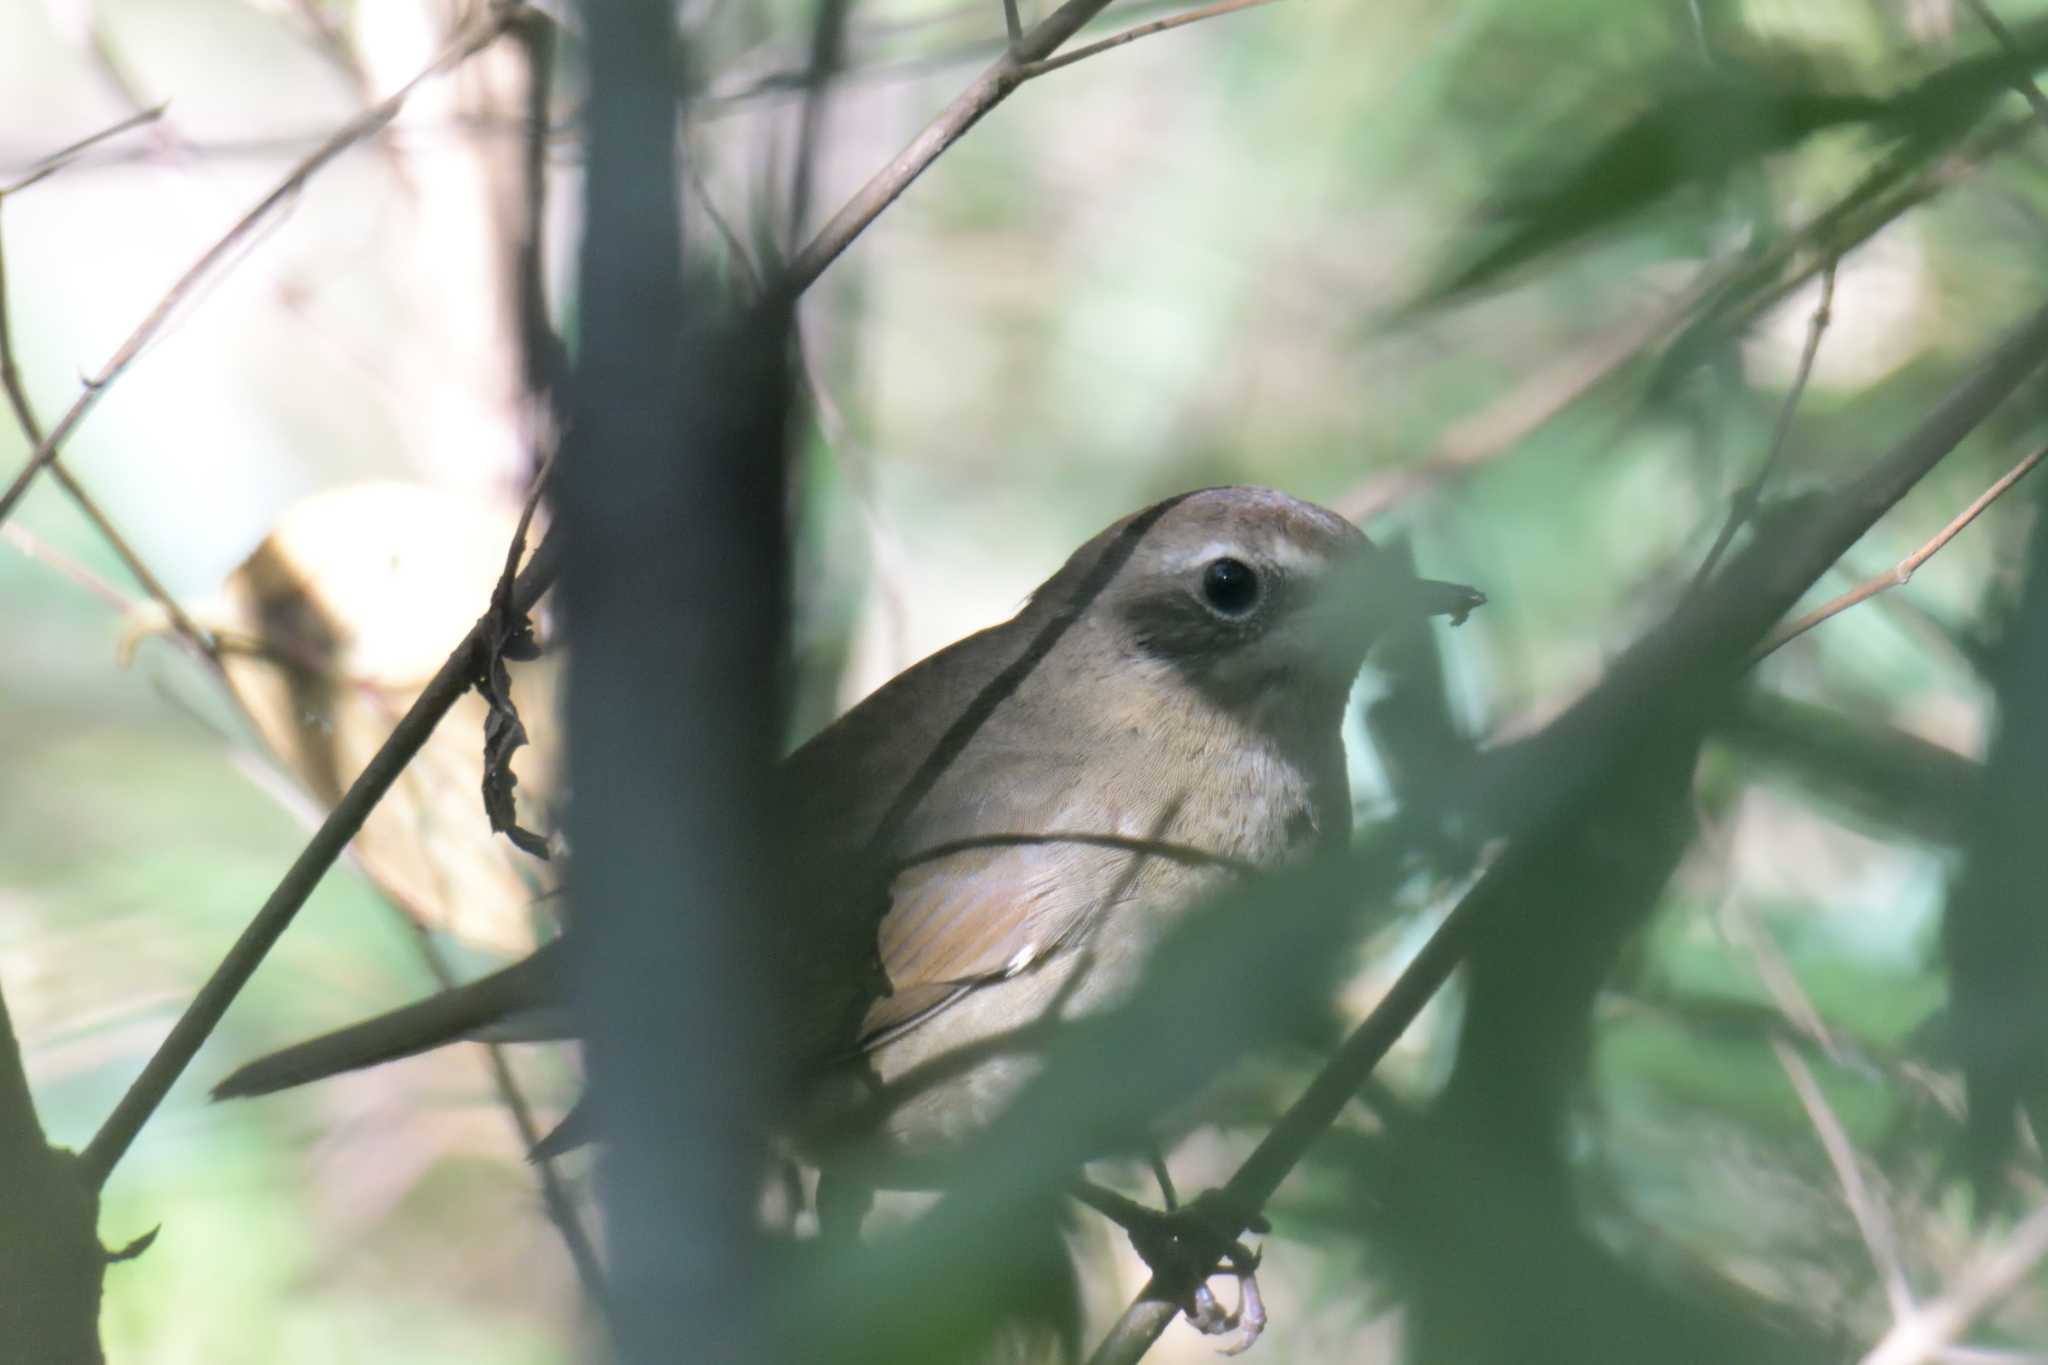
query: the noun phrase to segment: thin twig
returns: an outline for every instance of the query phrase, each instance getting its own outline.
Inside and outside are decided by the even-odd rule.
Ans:
[[[2026,63],[2030,61],[2015,36],[1990,7],[1986,0],[1963,0],[1978,19],[2017,63],[2012,78],[2013,87],[2029,104],[2044,124],[2048,124],[2048,99],[2029,75]]]
[[[959,138],[1022,83],[1021,68],[1049,55],[1110,3],[1106,0],[1069,0],[1019,38],[837,212],[792,261],[782,284],[793,295],[807,289],[906,188]]]
[[[1431,453],[1417,463],[1371,473],[1330,504],[1351,520],[1363,522],[1506,453],[1524,438],[1606,381],[1644,348],[1672,332],[1706,295],[1705,287],[1696,283],[1646,315],[1626,317],[1533,374],[1479,411],[1445,429]]]
[[[138,601],[77,560],[61,551],[18,523],[0,524],[0,539],[9,542],[26,557],[46,564],[58,574],[124,616],[138,607]]]
[[[81,153],[103,142],[161,118],[168,106],[165,102],[147,108],[42,158],[14,182],[0,187],[0,199],[24,190],[60,170]]]
[[[1859,1160],[1850,1139],[1798,1051],[1782,1038],[1773,1038],[1772,1046],[1835,1174],[1878,1276],[1894,1321],[1907,1321],[1917,1310],[1900,1253],[1897,1237],[1887,1211],[1873,1198],[1862,1176]]]
[[[1716,918],[1726,938],[1749,954],[1758,976],[1785,1021],[1797,1033],[1817,1043],[1831,1060],[1840,1062],[1842,1054],[1832,1034],[1771,935],[1747,901],[1733,892],[1735,843],[1725,827],[1702,809],[1695,814],[1703,842],[1714,847],[1723,883]]]
[[[1695,285],[1650,319],[1622,324],[1528,379],[1472,417],[1446,430],[1435,451],[1419,464],[1371,474],[1331,504],[1353,520],[1365,520],[1499,456],[1613,375],[1641,350],[1671,333],[1701,302],[1741,292],[1746,283],[1774,273],[1783,277],[1745,298],[1719,325],[1729,332],[1771,309],[1888,223],[1955,184],[1994,155],[2010,148],[2034,125],[2029,117],[1996,127],[1970,147],[1917,174],[1877,211],[1852,219],[1851,212],[1874,200],[1876,192],[1866,184],[1767,250],[1761,259],[1746,258],[1709,281]],[[1808,264],[1787,271],[1798,252],[1816,249]]]
[[[1919,568],[2048,455],[2048,445],[2027,455],[1945,526],[1941,531],[1890,569],[1872,577],[1800,617],[1777,628],[1759,645],[1753,658],[1760,659],[1836,615],[1891,588],[1905,585]]]
[[[192,620],[70,470],[53,458],[50,463],[51,473],[144,590],[161,608],[178,635],[207,663],[218,669],[218,645],[211,635]],[[41,447],[45,439],[22,378],[13,342],[3,240],[0,240],[0,387],[4,389],[18,425],[31,448]],[[46,175],[64,163],[67,152],[52,157]],[[94,138],[77,145],[82,147],[100,139]]]
[[[1734,495],[1727,514],[1713,544],[1696,573],[1688,592],[1696,594],[1709,578],[1741,527],[1754,516],[1768,482],[1783,461],[1792,423],[1812,373],[1822,338],[1831,320],[1837,261],[1830,257],[1821,269],[1819,298],[1810,319],[1806,338],[1791,386],[1780,409],[1767,457],[1753,479]]]
[[[486,1061],[499,1102],[511,1119],[522,1151],[530,1155],[537,1174],[544,1208],[559,1232],[587,1296],[600,1311],[606,1311],[609,1298],[608,1281],[588,1233],[550,1154],[536,1152],[543,1136],[500,1043],[485,1043]],[[456,977],[432,938],[417,919],[410,919],[423,960],[443,990],[456,986]]]
[[[2048,1204],[2027,1215],[1996,1247],[1974,1259],[1954,1284],[1911,1316],[1897,1323],[1862,1360],[1859,1365],[1916,1365],[1934,1359],[2000,1298],[2013,1290],[2048,1254]]]
[[[765,99],[789,99],[802,94],[806,70],[785,47],[777,55],[784,64],[760,69],[734,67],[693,100],[686,116],[692,123],[722,117]],[[885,58],[847,67],[837,78],[840,83],[880,84],[914,80],[969,63],[989,61],[1001,53],[1011,38],[979,34],[914,56]],[[947,21],[944,13],[920,18],[862,24],[850,31],[849,48],[857,52],[872,49],[880,41],[904,37]],[[1136,16],[1173,8],[1171,0],[1118,0],[1118,10]],[[985,15],[985,0],[953,10],[953,22]]]
[[[526,416],[530,435],[551,445],[558,443],[567,424],[565,418],[567,367],[566,349],[549,318],[545,282],[546,169],[557,32],[553,19],[535,8],[520,7],[505,30],[522,56],[526,74],[524,105],[519,123],[521,146],[518,220],[513,228],[513,293],[521,374],[532,408]]]
[[[143,589],[162,608],[173,629],[208,663],[219,664],[219,647],[211,633],[192,619],[151,570],[83,484],[58,460],[50,460],[49,472],[100,536]],[[8,321],[8,300],[6,296],[6,252],[0,249],[0,387],[4,387],[16,424],[32,447],[43,443],[43,428],[29,402],[29,392],[20,380],[20,369],[14,360],[14,335]]]
[[[324,821],[81,1154],[81,1168],[98,1189],[319,882],[361,828],[365,819],[429,738],[438,722],[475,682],[480,664],[496,644],[496,613],[487,613],[457,646]],[[511,601],[515,611],[529,611],[557,576],[560,547],[552,533],[541,544],[518,579]]]
[[[746,295],[750,300],[758,299],[764,289],[764,282],[748,248],[729,219],[717,205],[701,169],[700,159],[686,149],[681,159],[685,177],[706,216],[725,245],[729,256],[737,269]]]
[[[55,458],[62,446],[111,385],[141,353],[210,271],[231,254],[276,207],[296,194],[315,173],[358,142],[392,122],[417,86],[453,67],[492,41],[517,10],[509,8],[494,9],[395,93],[348,122],[298,164],[180,276],[97,373],[89,378],[76,399],[0,497],[0,521],[4,521],[21,499],[35,475]]]
[[[516,627],[521,618],[512,612],[512,594],[534,516],[552,481],[565,430],[567,396],[566,351],[549,318],[545,284],[546,148],[557,36],[554,20],[536,9],[517,10],[505,31],[522,58],[525,80],[521,127],[520,190],[512,268],[521,377],[527,393],[527,424],[537,446],[545,446],[510,542],[489,612],[500,631]],[[609,1312],[610,1296],[605,1271],[551,1153],[538,1151],[542,1136],[528,1101],[500,1045],[486,1046],[486,1060],[496,1097],[512,1122],[522,1150],[532,1161],[544,1209],[560,1235],[587,1298],[602,1312]],[[455,985],[453,974],[418,919],[410,917],[423,958],[444,989]]]
[[[847,0],[819,0],[809,63],[806,68],[803,101],[798,120],[798,140],[794,158],[783,252],[795,250],[808,217],[817,158],[822,139],[827,89],[845,65],[845,32],[849,7]]]
[[[1272,3],[1276,0],[1219,0],[1195,10],[1134,26],[1110,37],[1084,46],[1071,52],[1027,63],[1018,70],[1020,80],[1029,80],[1148,36],[1219,16]]]

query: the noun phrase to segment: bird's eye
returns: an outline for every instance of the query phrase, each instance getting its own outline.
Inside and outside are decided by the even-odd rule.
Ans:
[[[1226,557],[1214,560],[1206,565],[1202,573],[1201,592],[1206,603],[1219,614],[1231,617],[1243,616],[1256,605],[1260,590],[1259,578],[1255,571],[1240,560]]]

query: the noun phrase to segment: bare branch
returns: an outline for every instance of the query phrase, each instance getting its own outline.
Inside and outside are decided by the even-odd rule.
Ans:
[[[1052,53],[1108,4],[1107,0],[1069,0],[1019,38],[837,212],[791,262],[784,285],[793,296],[809,287],[874,219],[960,137],[1023,82],[1022,68]]]
[[[790,264],[786,285],[792,294],[802,292],[822,274],[866,227],[966,131],[1025,82],[1048,71],[1151,33],[1271,0],[1232,0],[1184,15],[1143,25],[1054,61],[1045,60],[1106,6],[1110,0],[1067,0],[1056,11],[1012,41],[1000,57],[944,109],[900,154],[874,175],[812,239]]]
[[[1272,3],[1276,0],[1220,0],[1195,10],[1134,26],[1110,37],[1063,54],[1028,63],[1019,70],[1020,79],[1029,80],[1145,37],[1211,18]]]
[[[1848,591],[1796,619],[1780,626],[1758,647],[1755,657],[1761,659],[1824,621],[1887,590],[1908,583],[1914,572],[1980,515],[1991,504],[2022,479],[2048,452],[2047,446],[2028,454],[1929,540],[1890,569],[1868,579]]]
[[[787,213],[786,251],[796,249],[809,212],[816,162],[822,137],[827,91],[845,64],[845,32],[850,5],[843,0],[820,0],[813,26],[812,48],[804,79],[804,97],[798,120],[798,135]]]
[[[536,1173],[544,1208],[561,1237],[583,1288],[592,1303],[603,1311],[609,1300],[608,1282],[589,1235],[550,1154],[538,1150],[544,1136],[499,1043],[485,1043],[485,1059],[498,1100],[511,1119],[522,1151],[530,1154]],[[457,979],[428,932],[417,920],[409,919],[424,962],[444,990],[457,986]]]
[[[6,1199],[8,1214],[0,1226],[0,1339],[15,1359],[90,1362],[103,1361],[97,1333],[105,1268],[111,1258],[96,1240],[98,1202],[95,1193],[77,1178],[75,1161],[68,1152],[47,1145],[33,1102],[4,1000],[0,994],[0,1195]]]
[[[13,183],[0,187],[0,199],[24,190],[60,170],[81,153],[103,142],[161,118],[168,104],[159,104],[140,111],[108,127],[79,140],[43,158]]]
[[[6,1009],[4,992],[0,992],[0,1159],[10,1163],[20,1160],[24,1155],[40,1151],[45,1145],[45,1136],[35,1109],[20,1050]]]
[[[217,643],[191,619],[78,480],[62,463],[52,459],[50,466],[52,474],[148,595],[158,603],[178,635],[212,666],[218,667]],[[4,250],[4,241],[0,241],[0,386],[4,388],[17,423],[32,449],[44,445],[44,434],[22,380],[13,342]],[[48,168],[23,183],[31,183],[58,168],[67,156],[109,134],[101,134],[49,159]],[[131,119],[121,127],[133,126],[138,120]]]
[[[1905,1274],[1896,1233],[1886,1210],[1873,1198],[1862,1177],[1858,1158],[1847,1134],[1798,1051],[1782,1038],[1772,1040],[1772,1048],[1813,1128],[1842,1189],[1844,1200],[1856,1223],[1882,1285],[1893,1319],[1903,1322],[1917,1312],[1911,1289]]]
[[[1718,324],[1730,332],[1778,304],[1890,222],[1967,177],[1994,156],[2011,148],[2033,125],[2033,119],[2017,119],[1997,127],[1951,157],[1919,171],[1885,196],[1897,176],[1883,167],[1801,228],[1776,241],[1758,258],[1745,257],[1710,280],[1698,282],[1651,317],[1624,322],[1534,374],[1475,415],[1446,430],[1433,452],[1418,464],[1372,473],[1331,504],[1353,520],[1364,521],[1510,451],[1516,444],[1619,371],[1637,353],[1673,332],[1703,301],[1752,292]],[[1753,287],[1770,276],[1780,277],[1768,285]],[[1811,259],[1793,268],[1804,252]]]
[[[2048,1204],[2031,1213],[1991,1250],[1976,1258],[1947,1291],[1895,1325],[1859,1365],[1916,1365],[1945,1356],[1945,1350],[1968,1326],[2020,1283],[2048,1254]]]
[[[438,722],[475,681],[480,662],[495,645],[492,614],[485,615],[456,648],[321,825],[80,1156],[83,1170],[95,1187],[100,1186],[315,887],[361,828],[364,820],[431,735]],[[543,541],[514,587],[512,606],[528,611],[555,579],[560,548],[552,534]]]
[[[119,613],[129,612],[139,605],[138,601],[81,563],[17,523],[0,524],[0,540],[5,540],[26,557],[46,564],[58,574]]]
[[[1372,472],[1330,505],[1353,520],[1363,522],[1499,456],[1615,374],[1631,358],[1672,331],[1707,292],[1697,284],[1643,316],[1629,316],[1530,375],[1486,407],[1446,429],[1429,455],[1416,464]]]
[[[1743,524],[1753,517],[1770,479],[1782,462],[1794,416],[1808,383],[1824,333],[1831,320],[1837,261],[1831,257],[1821,269],[1820,295],[1810,319],[1807,335],[1792,384],[1782,404],[1767,457],[1753,479],[1732,497],[1730,508],[1713,544],[1696,573],[1689,591],[1696,593],[1709,578]]]
[[[458,64],[494,40],[516,9],[494,8],[395,93],[350,121],[307,156],[182,274],[95,375],[90,377],[76,400],[42,441],[0,498],[0,522],[11,513],[38,472],[53,461],[68,438],[109,387],[127,369],[214,267],[230,255],[275,208],[296,194],[315,173],[351,147],[393,121],[417,86]]]

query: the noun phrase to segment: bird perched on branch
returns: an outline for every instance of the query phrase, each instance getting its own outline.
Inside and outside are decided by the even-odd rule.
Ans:
[[[815,1144],[859,1130],[890,1158],[884,1180],[917,1186],[920,1166],[978,1133],[1035,1071],[1030,1032],[1102,1007],[1127,992],[1174,913],[1219,883],[1350,836],[1351,806],[1340,727],[1348,692],[1375,635],[1396,622],[1442,613],[1459,620],[1485,599],[1471,588],[1413,579],[1338,514],[1271,490],[1233,486],[1181,494],[1122,519],[1079,548],[1012,619],[962,640],[904,671],[784,761],[786,824],[799,892],[772,934],[773,964],[791,983],[776,1045],[810,1078],[795,1126]],[[492,976],[250,1063],[217,1086],[217,1097],[258,1095],[467,1038],[562,1036],[569,937]]]

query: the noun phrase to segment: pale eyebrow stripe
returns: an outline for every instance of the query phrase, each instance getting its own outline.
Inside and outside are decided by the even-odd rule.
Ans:
[[[1284,569],[1298,572],[1311,571],[1321,568],[1325,562],[1324,557],[1288,539],[1276,538],[1256,551],[1237,541],[1212,540],[1197,550],[1173,558],[1168,563],[1169,569],[1178,570],[1193,567],[1221,557],[1229,557],[1254,562],[1271,562]]]

